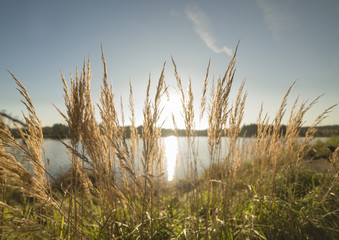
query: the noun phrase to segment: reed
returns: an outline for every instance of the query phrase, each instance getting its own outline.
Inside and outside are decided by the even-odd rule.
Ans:
[[[0,236],[4,239],[171,239],[316,239],[322,237],[329,239],[337,239],[339,235],[338,226],[338,176],[339,146],[329,158],[330,167],[327,173],[323,174],[304,169],[303,165],[317,126],[330,112],[334,105],[326,109],[316,117],[302,141],[298,138],[305,114],[320,100],[319,96],[309,103],[296,98],[288,112],[288,98],[296,82],[287,91],[275,116],[270,120],[262,104],[257,121],[257,133],[250,142],[240,135],[247,95],[245,83],[241,84],[234,100],[230,96],[235,78],[238,44],[234,54],[223,76],[210,82],[210,60],[203,80],[201,97],[193,96],[192,81],[188,79],[186,92],[175,62],[172,57],[177,92],[180,99],[188,149],[184,179],[172,182],[164,180],[164,151],[161,140],[163,101],[168,89],[165,79],[165,63],[155,87],[155,95],[151,94],[152,85],[150,76],[146,89],[141,133],[135,125],[135,111],[132,82],[129,83],[130,137],[127,138],[122,100],[117,104],[112,86],[108,80],[107,66],[102,49],[103,75],[99,103],[94,105],[91,95],[91,71],[89,59],[85,60],[80,74],[76,68],[75,78],[71,74],[69,82],[61,72],[66,112],[57,109],[69,127],[70,138],[62,141],[69,151],[71,166],[70,174],[62,181],[55,180],[48,174],[48,162],[45,156],[41,124],[27,91],[19,80],[11,73],[21,95],[28,114],[25,118],[26,129],[19,129],[20,139],[15,139],[0,115]],[[196,123],[201,121],[206,113],[208,121],[208,138],[209,166],[202,174],[198,175],[199,139],[196,135]],[[200,113],[196,113],[194,108],[196,99],[200,99]],[[102,122],[98,123],[95,118],[95,109],[99,111]],[[181,120],[171,116],[177,133],[176,123]],[[285,130],[282,124],[289,111]],[[142,149],[138,146],[142,140]]]

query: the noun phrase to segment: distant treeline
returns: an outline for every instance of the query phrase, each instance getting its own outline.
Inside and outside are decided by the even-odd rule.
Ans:
[[[54,138],[56,139],[61,138],[65,138],[69,137],[69,130],[67,126],[62,124],[55,124],[51,127],[43,127],[43,134],[45,138]],[[317,131],[315,135],[317,137],[326,137],[339,136],[339,125],[330,125],[326,126],[315,127]],[[249,125],[244,125],[240,133],[240,136],[251,137],[256,135],[257,131],[257,124],[251,124]],[[172,129],[165,129],[165,128],[161,130],[164,137],[169,136],[176,136],[178,133],[178,136],[186,136],[186,130],[178,129],[177,133]],[[207,136],[207,129],[203,130],[196,130],[196,136]],[[299,136],[304,137],[309,127],[302,127]],[[19,137],[19,131],[16,129],[11,129],[12,135],[15,137]],[[126,137],[129,138],[130,134],[130,128],[128,125],[125,129]],[[281,133],[284,134],[286,133],[286,127],[284,124],[281,128]],[[142,126],[139,126],[137,129],[140,137],[142,133]]]
[[[316,130],[315,137],[326,137],[339,136],[339,125],[329,125],[325,126],[320,126],[316,127]],[[258,126],[257,124],[252,124],[248,125],[244,125],[240,133],[241,136],[251,137],[256,135]],[[299,134],[300,137],[305,137],[305,135],[309,127],[302,127]],[[281,129],[281,133],[285,135],[287,127],[286,125],[282,125]]]
[[[69,127],[63,124],[55,124],[51,127],[42,127],[44,139],[45,138],[55,138],[53,139],[65,138],[69,137]],[[12,128],[11,131],[12,135],[16,138],[20,137],[19,132],[19,130],[15,128]],[[24,130],[24,128],[21,129]]]

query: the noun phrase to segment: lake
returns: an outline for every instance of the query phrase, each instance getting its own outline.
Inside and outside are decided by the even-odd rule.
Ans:
[[[187,170],[187,161],[189,154],[189,150],[186,137],[177,137],[171,136],[162,138],[162,144],[164,148],[164,167],[166,176],[169,181],[184,177]],[[49,160],[48,170],[52,176],[57,178],[71,169],[71,163],[70,157],[64,145],[60,141],[51,139],[45,139],[44,142],[46,149],[46,156]],[[195,144],[196,148],[198,173],[200,174],[203,170],[209,166],[208,139],[207,137],[197,137],[195,140]],[[239,139],[239,144],[247,143],[253,141],[252,137],[251,138]],[[227,139],[223,138],[222,145],[223,152],[226,153],[226,149],[225,146]],[[322,140],[320,141],[325,141],[330,138],[317,138],[312,141]],[[141,154],[142,148],[142,140],[140,140],[139,154]]]
[[[187,166],[186,162],[183,162],[183,159],[187,159],[189,152],[187,141],[185,137],[177,137],[172,136],[168,137],[162,137],[162,144],[164,148],[164,166],[167,179],[171,180],[175,178],[180,178],[184,177]],[[67,152],[66,148],[60,141],[51,139],[45,139],[44,142],[46,150],[46,156],[49,160],[48,170],[50,174],[54,177],[59,177],[70,169],[71,165],[71,158]],[[198,137],[195,139],[196,145],[198,148],[198,172],[201,173],[208,165],[208,161],[209,157],[208,152],[207,137]],[[142,150],[143,145],[142,140],[140,140],[139,147],[139,157]]]

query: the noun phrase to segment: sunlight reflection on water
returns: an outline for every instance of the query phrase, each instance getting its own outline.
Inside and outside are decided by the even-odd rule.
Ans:
[[[164,140],[165,148],[165,156],[167,163],[167,167],[168,181],[172,181],[173,180],[176,164],[178,149],[178,142],[176,137],[172,136],[168,137],[167,136]]]
[[[187,156],[189,152],[189,148],[187,145],[187,139],[184,137],[179,137],[172,136],[168,137],[162,137],[162,143],[165,151],[164,158],[164,164],[166,168],[166,172],[168,181],[172,181],[174,179],[178,179],[185,178],[185,172],[187,172]],[[44,144],[46,148],[46,157],[51,160],[48,169],[49,173],[55,178],[57,178],[69,171],[72,165],[70,157],[64,145],[60,141],[52,139],[45,139]],[[208,141],[208,137],[198,137],[196,141],[198,152],[197,156],[198,174],[201,174],[210,164],[209,160]],[[222,144],[222,148],[225,154],[226,152],[226,143],[224,138]],[[313,143],[318,140],[325,141],[330,138],[316,138],[311,142]],[[256,139],[246,138],[245,142],[253,143]],[[6,147],[6,151],[13,152],[13,151]],[[140,150],[143,146],[141,140],[140,142]],[[139,162],[139,159],[135,160]],[[141,155],[141,150],[139,154]]]

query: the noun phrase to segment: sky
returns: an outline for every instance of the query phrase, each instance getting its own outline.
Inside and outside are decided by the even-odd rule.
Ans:
[[[153,94],[164,63],[166,62],[165,78],[172,101],[165,103],[164,118],[164,127],[172,127],[171,117],[167,117],[172,111],[178,118],[177,122],[180,129],[184,126],[180,116],[180,106],[175,89],[176,85],[171,56],[175,61],[185,89],[187,89],[187,81],[191,78],[195,101],[195,116],[199,116],[200,97],[207,66],[211,58],[210,81],[223,75],[239,40],[240,42],[237,58],[235,80],[229,100],[234,101],[239,87],[244,80],[247,95],[243,124],[256,123],[262,103],[264,110],[272,119],[277,111],[286,92],[293,82],[297,80],[289,98],[286,119],[295,99],[299,96],[300,100],[311,101],[321,94],[325,94],[319,101],[306,115],[304,125],[310,125],[320,113],[330,106],[339,102],[339,13],[339,1],[335,0],[272,0],[186,1],[182,0],[164,1],[94,1],[0,0],[0,110],[20,119],[25,110],[15,84],[8,71],[12,72],[26,87],[38,114],[43,126],[50,126],[56,123],[66,123],[53,105],[65,112],[62,83],[60,75],[61,70],[69,83],[69,74],[75,75],[76,65],[81,69],[84,59],[90,58],[92,73],[92,99],[96,105],[99,101],[103,70],[100,48],[102,43],[107,64],[109,81],[113,86],[117,107],[123,99],[126,123],[129,116],[128,106],[129,80],[133,85],[137,125],[143,124],[142,110],[146,94],[146,85],[151,75]],[[336,106],[321,125],[339,124],[339,106]],[[207,128],[207,122],[205,117],[200,123],[196,123],[196,128]],[[98,108],[95,113],[100,121]]]

